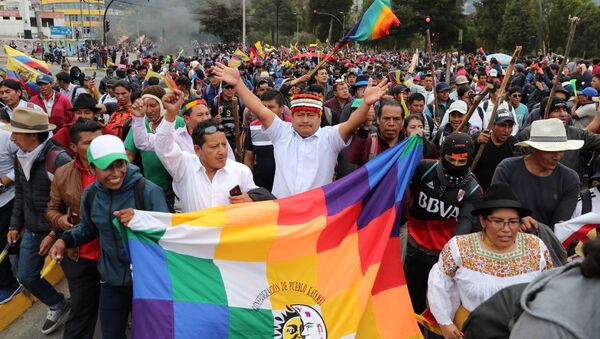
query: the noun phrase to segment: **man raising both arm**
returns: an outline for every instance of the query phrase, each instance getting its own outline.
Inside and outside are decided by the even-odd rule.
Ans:
[[[321,117],[323,106],[322,100],[316,96],[304,94],[294,97],[291,106],[292,122],[285,122],[280,119],[270,110],[262,105],[261,101],[244,85],[238,70],[217,63],[214,69],[215,75],[221,80],[233,85],[236,91],[242,100],[259,119],[263,127],[263,131],[273,143],[276,167],[272,193],[279,199],[330,183],[333,177],[337,156],[342,149],[347,146],[351,137],[357,129],[366,119],[369,108],[387,92],[387,80],[382,81],[377,87],[370,84],[365,91],[363,103],[350,117],[346,122],[337,125],[320,128]]]

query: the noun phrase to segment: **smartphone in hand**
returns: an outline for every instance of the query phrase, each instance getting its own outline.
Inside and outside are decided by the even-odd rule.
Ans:
[[[237,185],[229,191],[231,197],[232,196],[237,196],[242,195],[242,193],[241,189],[239,185]]]

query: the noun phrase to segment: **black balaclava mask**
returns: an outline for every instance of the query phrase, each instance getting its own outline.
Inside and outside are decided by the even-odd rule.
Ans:
[[[464,133],[450,133],[445,139],[442,145],[441,154],[441,160],[443,172],[448,182],[448,183],[459,186],[463,184],[469,171],[469,168],[472,162],[474,153],[474,145],[470,136]],[[444,155],[450,155],[457,158],[466,157],[468,160],[466,165],[462,166],[456,166],[445,159]]]

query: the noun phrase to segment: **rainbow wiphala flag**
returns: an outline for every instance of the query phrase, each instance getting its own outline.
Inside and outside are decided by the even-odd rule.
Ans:
[[[119,227],[131,257],[134,283],[133,318],[133,338],[144,338],[417,338],[421,337],[416,321],[411,316],[412,308],[402,268],[399,232],[399,215],[401,199],[422,154],[422,138],[415,135],[378,156],[352,174],[331,184],[280,200],[224,206],[187,214],[169,214],[137,211],[128,228]]]

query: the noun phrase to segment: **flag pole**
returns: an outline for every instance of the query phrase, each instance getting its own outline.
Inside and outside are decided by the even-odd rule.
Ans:
[[[559,70],[555,76],[554,75],[553,84],[550,93],[548,97],[548,103],[545,108],[543,119],[547,119],[549,115],[551,106],[550,103],[554,96],[560,79],[561,74],[563,71],[566,64],[567,59],[570,53],[571,48],[574,37],[575,32],[577,23],[578,23],[579,19],[578,17],[569,17],[570,25],[570,29],[568,37],[567,46],[566,44],[565,54],[560,64]]]
[[[432,46],[431,45],[430,31],[428,28],[426,31],[426,35],[427,47],[429,55],[429,64],[433,82],[433,88],[432,88],[434,95],[434,108],[432,113],[434,118],[434,125],[439,126],[439,122],[435,118],[440,118],[438,112],[439,111],[438,100],[436,92],[436,87],[437,83],[435,73],[435,68],[433,62]],[[427,102],[424,103],[427,105]]]
[[[333,51],[337,50],[334,47],[334,50],[330,53],[327,54],[325,58],[324,58],[307,74],[309,77],[310,79],[317,71],[317,70],[325,64],[333,54]],[[336,47],[337,49],[337,44]]]
[[[517,46],[514,52],[509,65],[506,71],[501,84],[500,88],[497,93],[496,98],[491,116],[488,123],[487,128],[489,131],[493,126],[496,119],[498,107],[499,107],[500,103],[504,101],[504,92],[510,78],[517,59],[519,57],[522,47],[523,46]],[[474,170],[481,157],[487,143],[483,143],[480,147],[471,166],[471,171]]]

